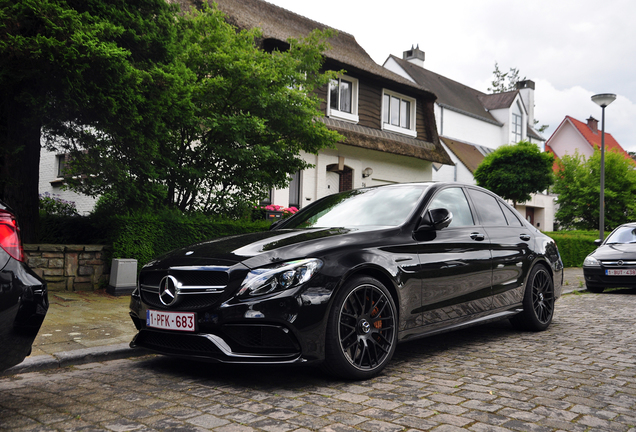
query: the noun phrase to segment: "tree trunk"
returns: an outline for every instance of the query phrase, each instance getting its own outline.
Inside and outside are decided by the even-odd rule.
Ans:
[[[0,197],[16,214],[20,223],[22,242],[27,243],[36,242],[38,238],[37,233],[39,218],[39,189],[40,137],[41,128],[39,120],[35,120],[32,112],[26,105],[5,99],[5,106],[3,107],[5,123],[4,128],[5,135],[2,144],[0,158],[1,162],[0,189]]]

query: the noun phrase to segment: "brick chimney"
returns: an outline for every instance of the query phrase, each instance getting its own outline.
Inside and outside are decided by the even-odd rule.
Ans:
[[[411,49],[403,52],[403,59],[406,60],[423,68],[424,67],[425,53],[419,49],[419,45],[415,48],[412,47]]]
[[[592,132],[596,134],[598,131],[598,120],[597,120],[590,116],[587,120],[587,125],[591,130]]]

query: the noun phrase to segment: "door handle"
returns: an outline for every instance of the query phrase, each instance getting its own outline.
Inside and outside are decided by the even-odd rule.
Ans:
[[[521,240],[528,241],[531,239],[531,236],[527,234],[521,234],[520,237]]]
[[[474,232],[470,234],[470,238],[476,241],[483,241],[485,237],[484,235],[478,232]]]

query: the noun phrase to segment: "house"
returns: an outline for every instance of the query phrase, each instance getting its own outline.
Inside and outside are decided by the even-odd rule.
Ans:
[[[535,84],[531,79],[518,82],[515,90],[501,93],[487,94],[433,72],[424,68],[425,53],[417,47],[403,52],[403,58],[390,55],[384,63],[384,67],[429,90],[437,95],[434,109],[438,133],[443,147],[450,155],[454,165],[434,164],[433,179],[437,181],[456,181],[475,184],[473,173],[485,156],[501,145],[515,143],[525,140],[536,144],[544,150],[545,140],[534,128],[534,96]],[[554,222],[554,197],[549,195],[535,194],[529,202],[517,204],[517,210],[536,226],[543,230],[552,231]]]
[[[592,117],[588,118],[585,123],[567,115],[551,136],[546,143],[546,150],[554,154],[558,159],[566,155],[574,155],[576,152],[583,157],[587,158],[593,155],[595,149],[601,149],[602,133],[598,127],[598,121]],[[631,161],[633,160],[629,154],[623,149],[610,133],[605,132],[605,150],[618,152]]]
[[[314,166],[294,175],[288,188],[272,190],[267,203],[300,208],[322,197],[339,191],[382,184],[433,180],[433,164],[452,166],[453,162],[439,140],[434,114],[435,94],[420,85],[376,64],[350,33],[340,32],[328,41],[331,47],[325,54],[324,69],[346,72],[317,92],[323,101],[320,107],[325,116],[317,119],[346,138],[334,149],[325,149],[316,154],[301,153],[301,157]],[[262,30],[261,47],[267,51],[288,48],[287,38],[304,37],[316,28],[325,29],[325,25],[261,0],[216,0],[217,7],[226,14],[228,22],[242,29],[258,27]],[[59,193],[62,197],[78,201],[79,197],[59,189],[63,179],[57,174],[64,156],[52,154],[42,156],[47,165],[41,173],[41,192]],[[192,3],[180,0],[182,7]]]
[[[315,167],[296,174],[287,189],[273,189],[270,199],[272,204],[300,207],[332,193],[361,187],[393,183],[433,180],[433,163],[453,165],[451,159],[440,143],[435,123],[434,108],[435,95],[421,86],[376,64],[350,33],[339,31],[338,35],[328,41],[331,47],[325,54],[324,70],[346,71],[337,80],[319,90],[319,95],[323,101],[320,107],[325,116],[318,119],[346,138],[336,149],[321,150],[317,155],[303,153],[302,157]],[[260,27],[263,34],[262,47],[266,50],[287,48],[287,38],[303,37],[316,28],[325,29],[325,25],[261,0],[216,0],[218,8],[226,14],[229,22],[240,28]]]

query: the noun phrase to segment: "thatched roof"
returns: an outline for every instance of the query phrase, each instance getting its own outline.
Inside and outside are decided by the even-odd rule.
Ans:
[[[337,131],[346,138],[345,144],[358,147],[399,155],[450,165],[454,165],[448,154],[443,149],[440,153],[439,147],[432,143],[408,137],[377,129],[374,129],[335,119],[325,117],[317,120],[324,122],[331,129]]]
[[[239,28],[261,28],[264,39],[273,39],[285,42],[290,38],[306,37],[313,29],[326,29],[330,27],[285,9],[262,0],[214,0],[220,10],[227,15],[228,21]],[[429,100],[434,100],[435,96],[422,87],[386,69],[374,62],[365,50],[358,44],[353,35],[339,30],[337,36],[328,40],[331,47],[325,54],[326,58],[337,63],[349,72],[353,71],[385,80],[391,81],[395,90],[403,89],[408,88],[409,94],[415,92]]]

